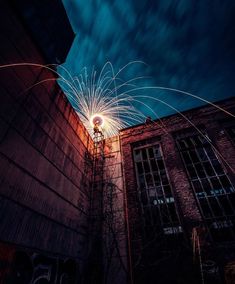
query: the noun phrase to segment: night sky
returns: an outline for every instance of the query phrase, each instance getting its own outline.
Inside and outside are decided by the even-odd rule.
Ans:
[[[234,74],[235,66],[235,0],[223,0],[154,0],[150,1],[138,0],[62,0],[76,36],[64,66],[74,75],[80,73],[82,67],[86,66],[90,69],[94,66],[98,71],[107,61],[111,61],[116,71],[129,62],[135,60],[144,61],[147,65],[138,64],[134,67],[130,68],[126,79],[130,76],[151,76],[139,85],[149,86],[161,86],[179,89],[199,96],[211,101],[215,101],[234,96],[235,82]],[[198,106],[203,103],[182,94],[162,91],[148,91],[139,93],[162,99],[180,110],[184,110]],[[172,113],[172,109],[149,100],[147,102],[161,117]],[[136,105],[140,110],[144,110],[141,105]]]

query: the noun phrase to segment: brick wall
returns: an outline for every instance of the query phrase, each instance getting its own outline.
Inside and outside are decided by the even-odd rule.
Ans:
[[[233,117],[210,105],[204,107],[184,112],[182,115],[176,114],[151,123],[139,125],[125,129],[120,131],[120,137],[122,149],[124,176],[127,199],[129,231],[130,233],[129,240],[131,244],[131,255],[134,268],[136,266],[144,244],[141,239],[141,229],[139,221],[141,217],[138,203],[137,192],[137,184],[133,159],[133,143],[144,140],[156,138],[156,142],[160,143],[163,153],[165,163],[176,204],[180,217],[181,222],[187,237],[190,241],[192,227],[196,226],[202,222],[202,218],[189,181],[188,177],[175,141],[175,135],[179,132],[185,132],[193,128],[194,124],[197,128],[203,124],[214,147],[221,156],[219,158],[223,164],[225,170],[235,185],[234,177],[235,169],[235,148],[233,143],[225,130],[227,120],[235,122]],[[220,103],[219,106],[229,111],[234,115],[235,113],[235,99],[229,99]]]

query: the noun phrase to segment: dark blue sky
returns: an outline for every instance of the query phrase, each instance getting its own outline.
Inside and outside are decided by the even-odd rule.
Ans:
[[[148,65],[137,65],[130,70],[132,76],[151,76],[152,79],[143,83],[148,86],[161,86],[180,89],[202,97],[208,100],[215,101],[234,96],[235,82],[235,0],[154,0],[150,1],[140,0],[62,0],[76,36],[64,66],[74,75],[80,73],[82,67],[86,66],[91,69],[94,65],[98,71],[107,60],[112,62],[116,71],[131,60],[142,60]],[[141,93],[160,98],[181,110],[198,106],[201,102],[181,94],[159,91],[146,91]],[[170,109],[158,103],[148,100],[148,104],[161,116],[173,113]],[[136,107],[141,109],[140,105]]]

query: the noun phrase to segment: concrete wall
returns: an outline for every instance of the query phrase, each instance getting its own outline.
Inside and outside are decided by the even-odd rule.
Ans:
[[[104,175],[103,202],[103,212],[104,216],[103,227],[103,243],[104,265],[104,283],[111,283],[116,284],[123,283],[127,283],[128,271],[128,252],[127,247],[126,214],[125,208],[126,206],[126,202],[123,172],[121,149],[119,135],[105,140],[105,152]]]
[[[10,259],[14,262],[14,253],[6,253],[12,251],[26,251],[31,255],[36,252],[49,257],[70,258],[76,261],[79,267],[78,271],[82,272],[82,268],[86,255],[89,196],[92,176],[90,154],[93,147],[91,138],[62,92],[55,82],[55,74],[43,68],[28,65],[4,67],[5,64],[24,62],[29,62],[45,64],[40,52],[28,36],[24,28],[6,3],[1,2],[1,28],[0,67],[0,228],[1,256],[5,264],[11,262],[6,259],[7,255],[11,255]],[[34,268],[31,272],[31,280],[37,268],[30,255],[29,261]],[[40,84],[36,83],[47,79],[51,80]],[[45,270],[42,277],[46,277]],[[61,274],[56,281],[60,281]],[[21,283],[28,283],[26,279]],[[6,270],[10,269],[10,265]]]

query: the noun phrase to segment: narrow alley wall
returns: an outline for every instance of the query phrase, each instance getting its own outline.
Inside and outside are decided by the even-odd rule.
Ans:
[[[4,24],[4,28],[1,32],[1,47],[0,58],[0,221],[0,283],[7,281],[11,283],[28,283],[34,283],[38,279],[46,279],[52,283],[58,283],[67,278],[74,282],[80,279],[86,257],[87,224],[89,205],[89,190],[92,178],[91,153],[93,147],[91,138],[57,84],[55,74],[43,67],[32,65],[36,64],[45,64],[43,56],[38,48],[28,35],[24,27],[5,2],[1,2],[1,20]],[[31,62],[32,64],[3,66],[7,64]],[[43,265],[44,269],[38,269]]]

